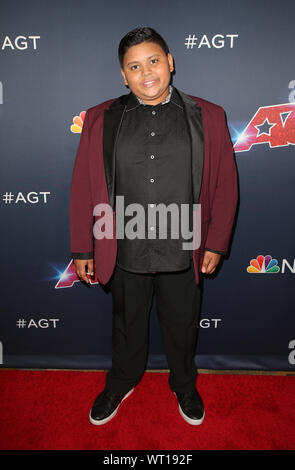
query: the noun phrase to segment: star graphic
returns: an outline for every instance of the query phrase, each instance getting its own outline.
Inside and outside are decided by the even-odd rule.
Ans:
[[[272,127],[276,125],[276,123],[269,123],[268,119],[267,117],[261,125],[254,126],[258,131],[258,133],[256,137],[258,137],[263,134],[270,136],[270,131]]]

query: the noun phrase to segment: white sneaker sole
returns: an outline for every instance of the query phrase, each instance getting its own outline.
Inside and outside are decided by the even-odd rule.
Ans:
[[[132,388],[123,398],[111,415],[110,415],[106,418],[102,420],[94,420],[91,416],[91,410],[93,409],[90,410],[89,417],[90,422],[94,425],[102,425],[110,421],[116,414],[121,404],[134,390],[134,388]]]
[[[184,420],[188,422],[189,424],[194,425],[198,425],[202,424],[203,421],[205,416],[205,410],[202,418],[198,419],[194,419],[190,418],[186,415],[184,413],[179,404],[179,411]]]
[[[182,409],[179,403],[178,402],[178,406],[180,414],[186,422],[187,422],[192,425],[201,425],[204,420],[205,414],[205,410],[202,417],[198,419],[194,419],[190,418],[186,415],[185,414]],[[177,396],[175,392],[174,392],[175,395],[177,399]]]

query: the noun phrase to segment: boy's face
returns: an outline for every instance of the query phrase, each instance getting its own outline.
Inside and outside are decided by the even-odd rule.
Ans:
[[[166,55],[164,51],[158,44],[151,42],[143,42],[143,43],[130,47],[124,55],[123,64],[121,71],[125,85],[128,85],[131,91],[140,98],[142,99],[145,104],[154,105],[161,103],[169,93],[170,74],[173,70],[173,59],[171,54]]]

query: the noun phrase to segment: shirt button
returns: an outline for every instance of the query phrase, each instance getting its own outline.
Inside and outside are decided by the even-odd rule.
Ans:
[[[150,180],[151,183],[154,183],[154,179],[152,177]]]
[[[155,115],[156,113],[155,109],[154,111],[153,109],[152,114]]]
[[[150,158],[153,159],[155,158],[154,155],[151,155]]]
[[[155,136],[155,132],[151,132],[151,136]]]

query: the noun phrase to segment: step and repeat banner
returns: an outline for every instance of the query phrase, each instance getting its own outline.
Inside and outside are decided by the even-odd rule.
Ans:
[[[72,172],[86,109],[102,102],[129,92],[122,80],[117,54],[118,42],[130,30],[139,26],[152,26],[166,39],[175,62],[174,85],[184,92],[213,102],[225,108],[239,175],[239,204],[230,252],[215,274],[204,279],[204,290],[196,359],[199,368],[222,369],[295,370],[295,227],[294,212],[295,190],[295,132],[294,1],[209,0],[205,1],[152,0],[142,5],[136,0],[119,1],[87,0],[29,0],[25,2],[12,0],[1,5],[0,25],[1,265],[0,363],[2,368],[47,368],[106,369],[111,366],[112,300],[110,293],[94,279],[89,289],[77,279],[71,260],[69,230],[69,200]],[[150,320],[150,346],[147,369],[168,369],[154,300]]]

